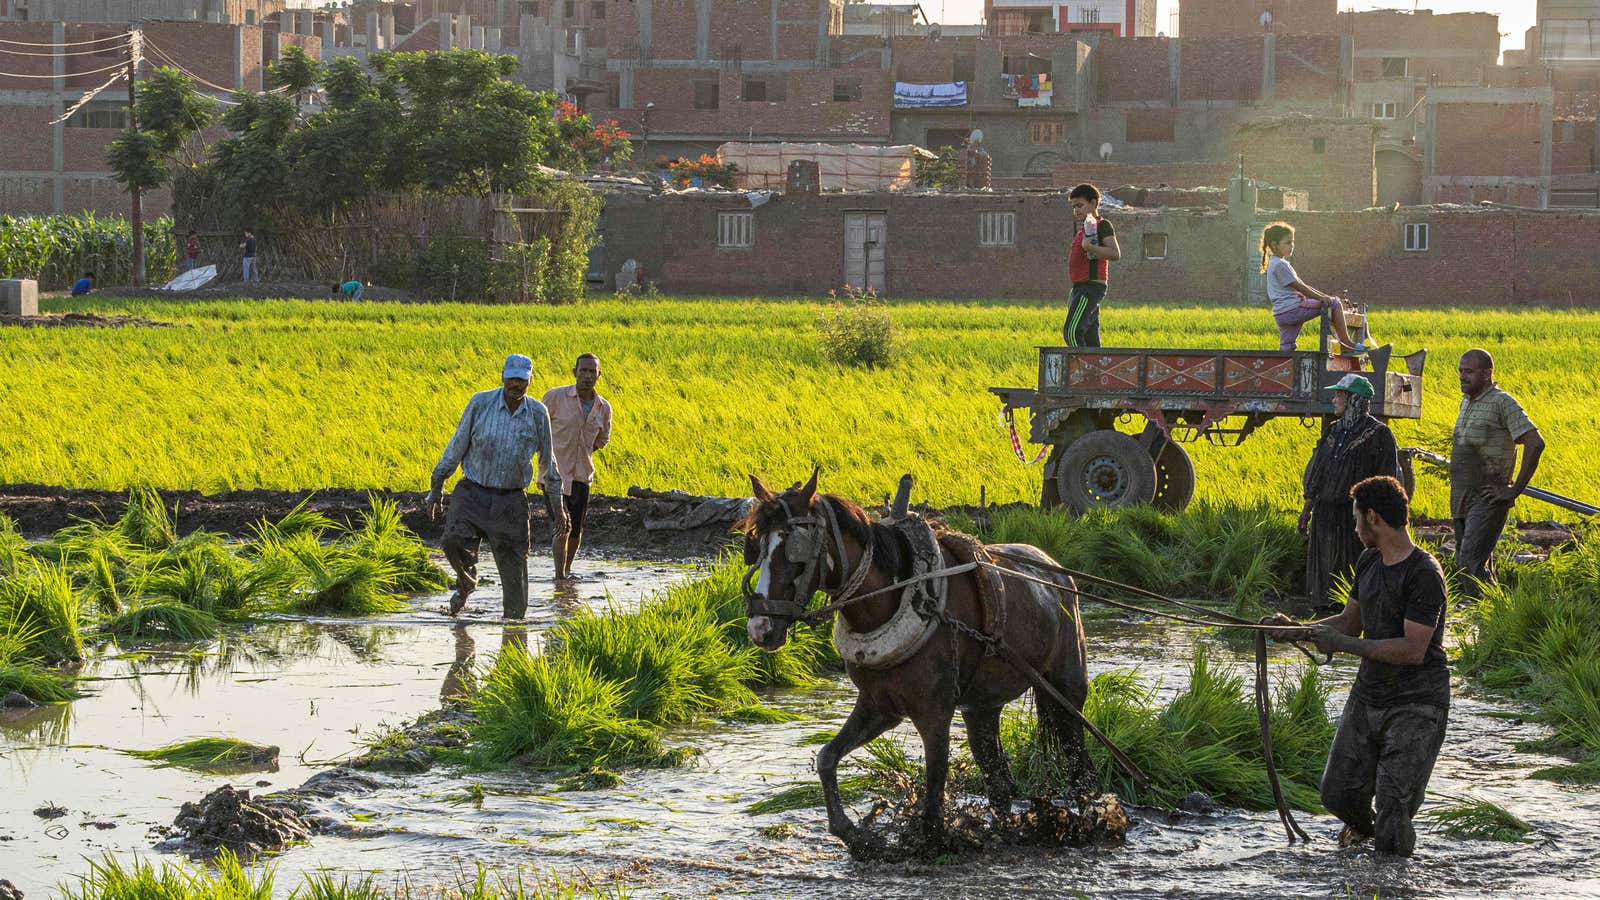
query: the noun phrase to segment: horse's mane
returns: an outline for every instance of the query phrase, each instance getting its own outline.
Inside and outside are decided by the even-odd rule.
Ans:
[[[880,570],[892,574],[896,579],[909,577],[912,559],[910,547],[903,535],[893,527],[872,521],[861,506],[840,495],[828,493],[815,495],[811,505],[828,504],[842,531],[862,546],[872,548],[875,564]],[[783,494],[757,504],[739,524],[748,539],[759,533],[767,533],[781,525]]]

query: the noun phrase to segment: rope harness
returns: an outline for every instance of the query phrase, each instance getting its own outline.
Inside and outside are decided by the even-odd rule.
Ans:
[[[768,534],[778,534],[781,540],[761,548],[757,558],[747,541],[746,562],[750,564],[742,581],[749,615],[776,615],[812,625],[867,599],[899,591],[901,600],[892,621],[864,636],[849,631],[842,618],[835,626],[835,641],[843,657],[870,668],[888,668],[905,661],[922,648],[940,624],[949,628],[959,680],[959,637],[966,637],[984,648],[984,655],[998,657],[1082,723],[1140,788],[1151,783],[1141,769],[1052,684],[1001,637],[1005,604],[1002,582],[998,596],[984,597],[986,576],[1017,579],[1128,611],[1186,626],[1246,630],[1255,633],[1255,699],[1264,760],[1277,811],[1290,843],[1309,840],[1288,808],[1275,767],[1270,726],[1271,708],[1267,669],[1266,636],[1300,631],[1302,627],[1261,624],[1085,572],[1077,571],[971,541],[968,561],[946,566],[938,537],[924,520],[913,514],[887,522],[906,536],[913,550],[912,575],[885,587],[859,594],[873,561],[871,542],[866,542],[859,562],[836,589],[827,586],[829,574],[848,566],[841,529],[832,505],[819,501],[807,515],[795,516],[780,502],[784,520]],[[976,572],[980,605],[995,607],[989,631],[961,621],[946,610],[949,577]],[[780,601],[754,594],[749,582],[780,544],[789,560],[799,562],[791,599]],[[995,564],[995,557],[1040,571],[1066,576],[1180,608],[1194,615],[1181,615],[1128,603]],[[847,652],[880,635],[905,641],[895,652],[870,659],[864,651],[858,662]],[[809,597],[817,589],[832,601],[815,609],[794,598]],[[1292,644],[1315,665],[1320,662],[1304,645]],[[970,687],[970,683],[956,686],[956,700]],[[824,573],[813,589],[813,578],[820,567]],[[904,639],[911,629],[918,629],[911,640]]]

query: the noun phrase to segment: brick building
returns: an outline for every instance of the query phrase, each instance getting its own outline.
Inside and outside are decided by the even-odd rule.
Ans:
[[[1157,0],[1074,0],[1070,3],[1042,3],[1037,0],[984,0],[984,17],[987,33],[996,36],[1059,33],[1099,34],[1116,37],[1156,36]]]
[[[1334,34],[1342,31],[1337,26],[1337,0],[1181,0],[1179,7],[1179,32],[1183,37],[1236,36],[1267,33],[1277,35]]]
[[[0,76],[0,119],[8,124],[0,134],[0,213],[121,212],[127,209],[127,196],[111,176],[105,160],[106,147],[127,125],[127,78],[113,66],[128,59],[125,43],[116,39],[130,30],[127,24],[53,22],[0,22],[0,40],[41,44],[100,41],[76,55],[32,56],[0,54],[6,65],[0,71],[23,77]],[[265,35],[261,26],[188,21],[155,21],[143,23],[147,65],[176,63],[199,80],[202,91],[224,97],[234,89],[262,90],[265,62],[293,44],[313,56],[320,54],[320,39],[306,35]],[[145,209],[153,215],[165,212],[171,201],[164,190],[145,194]],[[101,86],[111,79],[110,86],[63,121],[54,123],[87,91]]]
[[[636,259],[646,279],[669,293],[728,295],[821,295],[846,283],[875,287],[897,297],[1063,299],[1067,289],[1061,249],[1072,219],[1065,195],[1034,192],[927,194],[897,192],[872,194],[784,194],[753,210],[741,194],[617,195],[608,200],[605,216],[609,282],[625,259]],[[1463,206],[1423,206],[1336,212],[1252,208],[1125,209],[1113,211],[1124,259],[1112,264],[1105,326],[1111,334],[1128,325],[1118,319],[1117,303],[1156,300],[1260,304],[1263,342],[1277,339],[1259,290],[1259,231],[1268,220],[1287,219],[1299,232],[1295,265],[1318,285],[1376,304],[1596,305],[1600,299],[1592,287],[1600,278],[1600,211],[1547,211]]]
[[[1485,200],[1538,208],[1549,206],[1553,153],[1553,92],[1548,88],[1431,88],[1425,98],[1422,143],[1425,152],[1422,193],[1425,201],[1467,203]]]

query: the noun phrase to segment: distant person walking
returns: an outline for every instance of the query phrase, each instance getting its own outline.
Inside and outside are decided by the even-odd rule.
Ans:
[[[1369,414],[1375,392],[1370,381],[1362,375],[1350,373],[1331,388],[1335,418],[1317,444],[1303,475],[1303,504],[1298,523],[1300,533],[1307,536],[1306,589],[1314,608],[1328,605],[1336,581],[1341,577],[1348,581],[1364,548],[1355,527],[1350,498],[1352,486],[1374,476],[1400,477],[1397,443],[1389,427]]]
[[[185,262],[184,271],[190,271],[196,268],[200,251],[200,244],[198,235],[195,229],[190,228],[185,239],[184,254]]]
[[[572,579],[572,565],[580,545],[594,471],[593,454],[607,445],[611,437],[612,409],[607,400],[597,394],[595,389],[600,377],[600,361],[594,353],[584,353],[577,358],[573,384],[554,388],[544,394],[543,403],[549,412],[553,437],[554,462],[563,489],[560,495],[545,494],[552,520],[556,520],[555,507],[563,505],[570,521],[568,533],[557,532],[552,539],[557,580]]]
[[[1107,293],[1109,262],[1120,259],[1120,247],[1111,222],[1097,218],[1102,194],[1095,186],[1085,183],[1072,188],[1069,195],[1075,230],[1068,253],[1068,273],[1071,284],[1068,317],[1063,328],[1063,339],[1068,347],[1100,347],[1099,317],[1100,305]]]
[[[524,617],[528,600],[529,507],[525,491],[535,476],[531,460],[537,455],[544,477],[540,490],[561,496],[561,476],[552,464],[550,421],[544,405],[526,397],[532,370],[531,360],[523,354],[511,354],[504,363],[501,387],[476,393],[470,399],[453,434],[431,476],[431,488],[424,502],[430,518],[437,518],[444,506],[443,485],[459,466],[463,475],[452,492],[442,544],[445,555],[457,575],[456,588],[450,600],[449,615],[458,615],[478,583],[477,564],[480,542],[488,538],[502,585],[504,615],[510,620]],[[563,534],[568,526],[563,506],[557,502],[553,514],[553,528]]]
[[[70,293],[71,297],[78,297],[86,295],[92,292],[94,288],[95,274],[91,271],[83,273],[80,278],[76,280],[71,288]]]
[[[1456,538],[1456,565],[1470,578],[1462,592],[1476,597],[1479,582],[1495,582],[1494,551],[1516,498],[1525,490],[1536,472],[1545,446],[1544,438],[1515,399],[1495,384],[1492,356],[1485,350],[1474,348],[1461,355],[1458,367],[1459,384],[1463,395],[1453,433],[1450,472],[1450,508]],[[1517,447],[1523,445],[1521,465],[1517,469]]]
[[[260,283],[260,275],[257,263],[257,240],[250,228],[243,231],[243,240],[239,246],[242,253],[241,281]]]

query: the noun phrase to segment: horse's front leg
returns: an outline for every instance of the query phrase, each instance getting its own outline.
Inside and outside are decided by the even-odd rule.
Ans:
[[[848,844],[855,835],[856,827],[845,812],[838,788],[837,769],[839,762],[847,755],[899,723],[901,716],[868,707],[859,695],[855,706],[835,737],[826,744],[818,754],[816,766],[824,792],[830,832]]]
[[[945,792],[949,769],[950,730],[954,710],[930,710],[924,715],[913,715],[913,721],[923,742],[926,786],[922,819],[923,832],[931,847],[942,846],[945,829],[944,812]]]

